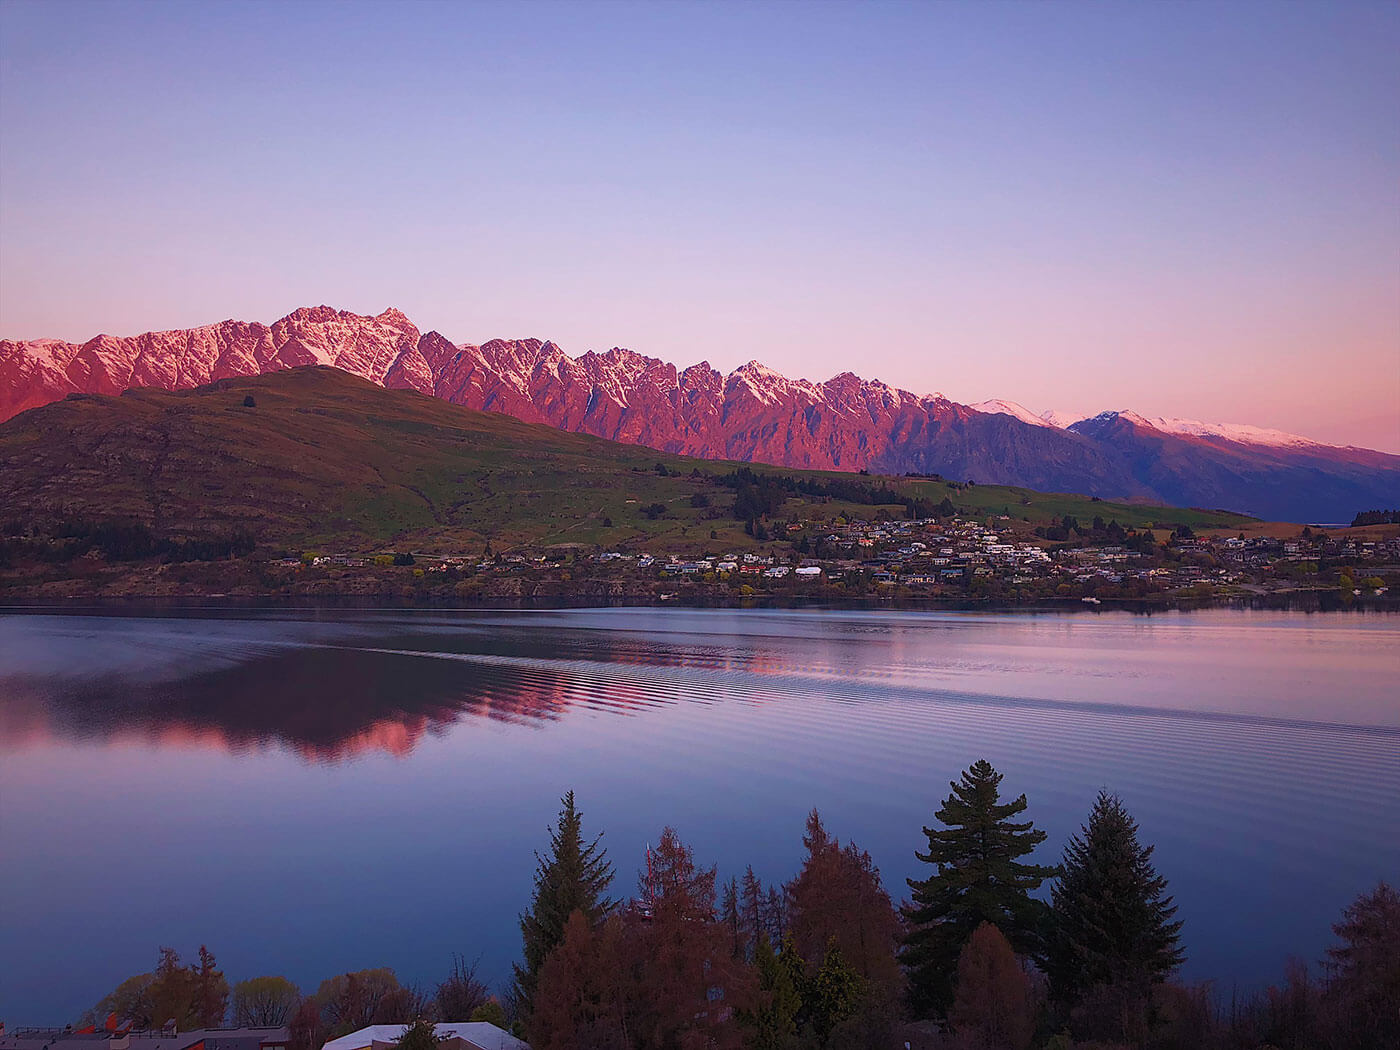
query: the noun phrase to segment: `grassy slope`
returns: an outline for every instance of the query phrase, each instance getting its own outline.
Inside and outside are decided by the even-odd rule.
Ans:
[[[734,465],[675,456],[464,409],[409,391],[388,391],[336,370],[314,368],[220,382],[193,392],[134,391],[117,398],[78,397],[22,414],[0,428],[0,502],[7,520],[37,520],[67,515],[138,520],[166,534],[210,534],[249,526],[268,542],[342,549],[402,548],[476,553],[489,538],[497,551],[515,544],[580,543],[677,549],[751,546],[740,525],[727,517],[732,494],[689,476],[691,470],[722,474]],[[1241,527],[1253,521],[1237,515],[1091,501],[1084,497],[985,485],[954,492],[940,482],[910,480],[899,485],[939,502],[945,495],[974,515],[1007,513],[1039,524],[1069,513],[1087,521],[1097,514],[1129,524]],[[786,510],[797,515],[873,517],[877,508],[836,503],[808,506],[794,499]],[[690,496],[703,490],[723,513],[717,520],[690,506]],[[666,518],[648,521],[641,508],[658,501],[668,507]],[[658,462],[680,476],[658,476]],[[782,474],[804,473],[783,468],[754,467]],[[243,407],[245,394],[255,397],[256,407]]]

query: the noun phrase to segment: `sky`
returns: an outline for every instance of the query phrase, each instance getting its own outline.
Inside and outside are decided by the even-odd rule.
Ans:
[[[538,336],[574,355],[621,345],[683,366],[704,359],[724,371],[755,358],[787,375],[821,380],[844,370],[967,403],[997,397],[1081,416],[1108,409],[1267,426],[1400,453],[1400,4],[841,3],[193,4],[5,0],[0,6],[0,337],[82,339],[238,319],[270,322],[305,304],[376,313],[391,305],[456,342]]]

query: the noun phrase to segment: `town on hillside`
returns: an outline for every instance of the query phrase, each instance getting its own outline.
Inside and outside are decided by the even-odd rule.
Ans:
[[[276,579],[285,585],[334,590],[385,579],[465,597],[563,597],[572,590],[621,598],[697,599],[803,596],[1015,601],[1069,599],[1089,601],[1281,595],[1319,590],[1351,599],[1387,595],[1391,577],[1400,572],[1400,534],[1304,528],[1291,538],[1214,531],[1127,529],[1098,517],[1084,524],[1069,516],[1054,525],[1033,527],[1006,515],[979,520],[931,517],[909,520],[797,519],[765,525],[757,549],[740,552],[605,549],[579,544],[521,547],[482,554],[420,551],[370,554],[323,551],[291,552],[276,562]]]

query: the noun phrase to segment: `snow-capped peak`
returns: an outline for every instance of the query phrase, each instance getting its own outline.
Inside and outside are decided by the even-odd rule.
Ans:
[[[1065,430],[1083,418],[1078,415],[1051,409],[1041,414],[1039,418],[1050,426]]]
[[[1056,426],[1044,418],[1035,414],[1020,404],[1002,399],[992,399],[967,406],[978,412],[986,414],[1003,414],[1011,416],[1027,424],[1043,427]]]
[[[1149,422],[1158,429],[1172,433],[1203,437],[1216,437],[1236,442],[1277,447],[1310,446],[1321,446],[1325,444],[1312,439],[1273,429],[1244,424],[1203,422],[1196,420],[1168,417],[1155,417]]]

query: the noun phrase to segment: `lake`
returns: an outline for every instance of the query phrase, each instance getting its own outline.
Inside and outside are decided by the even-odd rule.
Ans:
[[[1005,774],[1003,793],[1029,795],[1028,816],[1050,836],[1036,859],[1052,864],[1103,786],[1122,794],[1179,904],[1189,959],[1183,975],[1249,990],[1281,975],[1287,955],[1318,959],[1342,908],[1359,892],[1400,876],[1400,615],[1252,612],[1003,614],[740,610],[612,609],[526,612],[254,611],[132,615],[0,614],[0,1015],[12,1026],[69,1022],[128,975],[152,968],[160,944],[192,955],[207,942],[231,981],[263,973],[283,973],[310,990],[333,973],[381,965],[426,985],[447,975],[455,952],[480,961],[480,975],[500,982],[520,948],[516,916],[528,899],[534,862],[565,789],[575,789],[587,829],[603,829],[622,895],[631,895],[646,847],[667,823],[726,879],[750,863],[766,882],[796,873],[804,815],[816,805],[833,833],[869,849],[898,901],[935,809],[962,768],[985,756]]]

